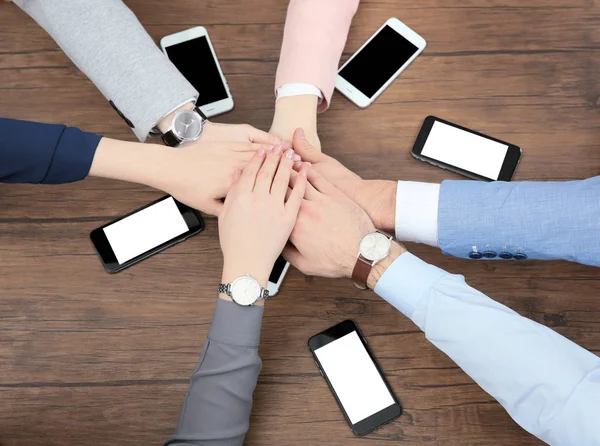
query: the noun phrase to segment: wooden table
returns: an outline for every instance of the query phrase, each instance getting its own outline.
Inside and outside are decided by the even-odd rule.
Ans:
[[[216,219],[208,217],[205,233],[112,277],[104,272],[87,237],[91,230],[160,196],[161,192],[126,183],[93,179],[67,186],[0,185],[0,445],[73,445],[160,444],[173,430],[181,404],[211,320],[221,265]],[[369,108],[362,111],[336,93],[330,110],[320,117],[319,126],[323,149],[366,178],[438,181],[459,177],[410,158],[410,149],[424,117],[431,113],[522,146],[524,154],[516,180],[567,180],[600,174],[600,3],[592,0],[434,0],[406,1],[364,0],[354,21],[344,55],[344,61],[385,19],[396,15],[428,40],[426,52]],[[515,424],[498,404],[430,343],[411,322],[372,293],[358,291],[347,281],[305,277],[292,269],[278,297],[269,303],[264,320],[261,354],[264,364],[257,388],[247,445],[348,445],[353,444],[488,445],[535,445],[541,443]],[[229,123],[245,122],[268,130],[273,112],[273,87],[286,9],[286,1],[130,0],[128,4],[157,43],[162,36],[200,24],[208,28],[236,102],[236,110],[217,119]],[[133,139],[133,135],[87,78],[77,70],[46,33],[13,4],[0,3],[0,115],[9,117],[67,124],[118,138]],[[470,284],[528,317],[553,328],[593,352],[600,353],[600,272],[595,268],[561,262],[476,262],[444,257],[437,249],[409,244],[410,249],[425,260],[467,278]],[[362,439],[354,438],[305,347],[309,336],[345,318],[354,318],[364,331],[406,413],[401,418]]]

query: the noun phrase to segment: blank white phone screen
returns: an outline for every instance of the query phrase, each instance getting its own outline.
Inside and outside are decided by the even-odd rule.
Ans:
[[[494,180],[498,179],[509,146],[462,130],[437,121],[433,125],[421,154],[425,156],[482,176]]]
[[[122,264],[188,231],[188,227],[173,198],[169,197],[124,219],[104,228],[104,232],[119,263]]]
[[[333,388],[353,425],[379,412],[395,403],[382,378],[355,330],[354,331],[316,350],[315,353]]]

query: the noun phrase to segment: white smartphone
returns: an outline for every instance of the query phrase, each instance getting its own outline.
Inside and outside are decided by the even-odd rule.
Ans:
[[[364,108],[370,105],[392,82],[426,47],[426,42],[422,37],[396,18],[390,18],[384,24],[360,49],[339,69],[336,81],[337,90],[358,106]]]
[[[199,26],[183,31],[169,35],[161,39],[161,47],[163,51],[184,76],[200,94],[196,104],[208,118],[230,111],[234,108],[234,103],[225,77],[219,63],[207,31],[204,27]]]
[[[285,276],[289,268],[290,264],[280,255],[276,261],[273,268],[269,278],[268,286],[269,296],[273,296],[277,294]]]

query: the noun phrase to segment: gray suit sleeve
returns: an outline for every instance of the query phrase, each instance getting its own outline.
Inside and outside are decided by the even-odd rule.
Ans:
[[[46,30],[78,68],[86,74],[108,100],[113,102],[116,107],[131,124],[137,137],[143,142],[152,128],[166,115],[187,101],[198,97],[198,93],[160,50],[131,11],[119,0],[13,0],[18,5]]]
[[[185,445],[222,446],[242,445],[249,426],[249,419],[252,406],[252,397],[262,365],[258,352],[263,312],[264,308],[259,306],[242,307],[222,299],[217,299],[213,321],[198,364],[191,378],[190,386],[186,395],[175,434],[166,442],[164,446]]]

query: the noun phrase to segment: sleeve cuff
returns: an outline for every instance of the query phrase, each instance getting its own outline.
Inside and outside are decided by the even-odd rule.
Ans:
[[[425,262],[410,253],[406,252],[401,255],[392,263],[381,277],[377,283],[373,291],[405,315],[410,318],[417,307],[421,299],[434,283],[442,277],[450,274],[449,273]]]
[[[397,189],[395,226],[396,236],[397,240],[415,242],[427,244],[435,247],[439,246],[438,239],[438,209],[440,190],[440,185],[436,183],[427,183],[404,181],[399,181]]]
[[[241,346],[250,347],[258,347],[260,341],[260,337],[264,307],[262,306],[255,306],[243,307],[217,297],[217,301],[208,338],[215,341]]]
[[[79,181],[87,177],[98,145],[102,137],[99,135],[82,131],[76,128],[65,128],[59,140],[58,144],[47,172],[41,183],[46,184],[56,184]]]
[[[323,95],[320,89],[314,85],[307,83],[289,83],[283,85],[276,90],[276,100],[285,97],[304,95],[314,95],[319,98],[318,102],[319,106],[323,100]]]

